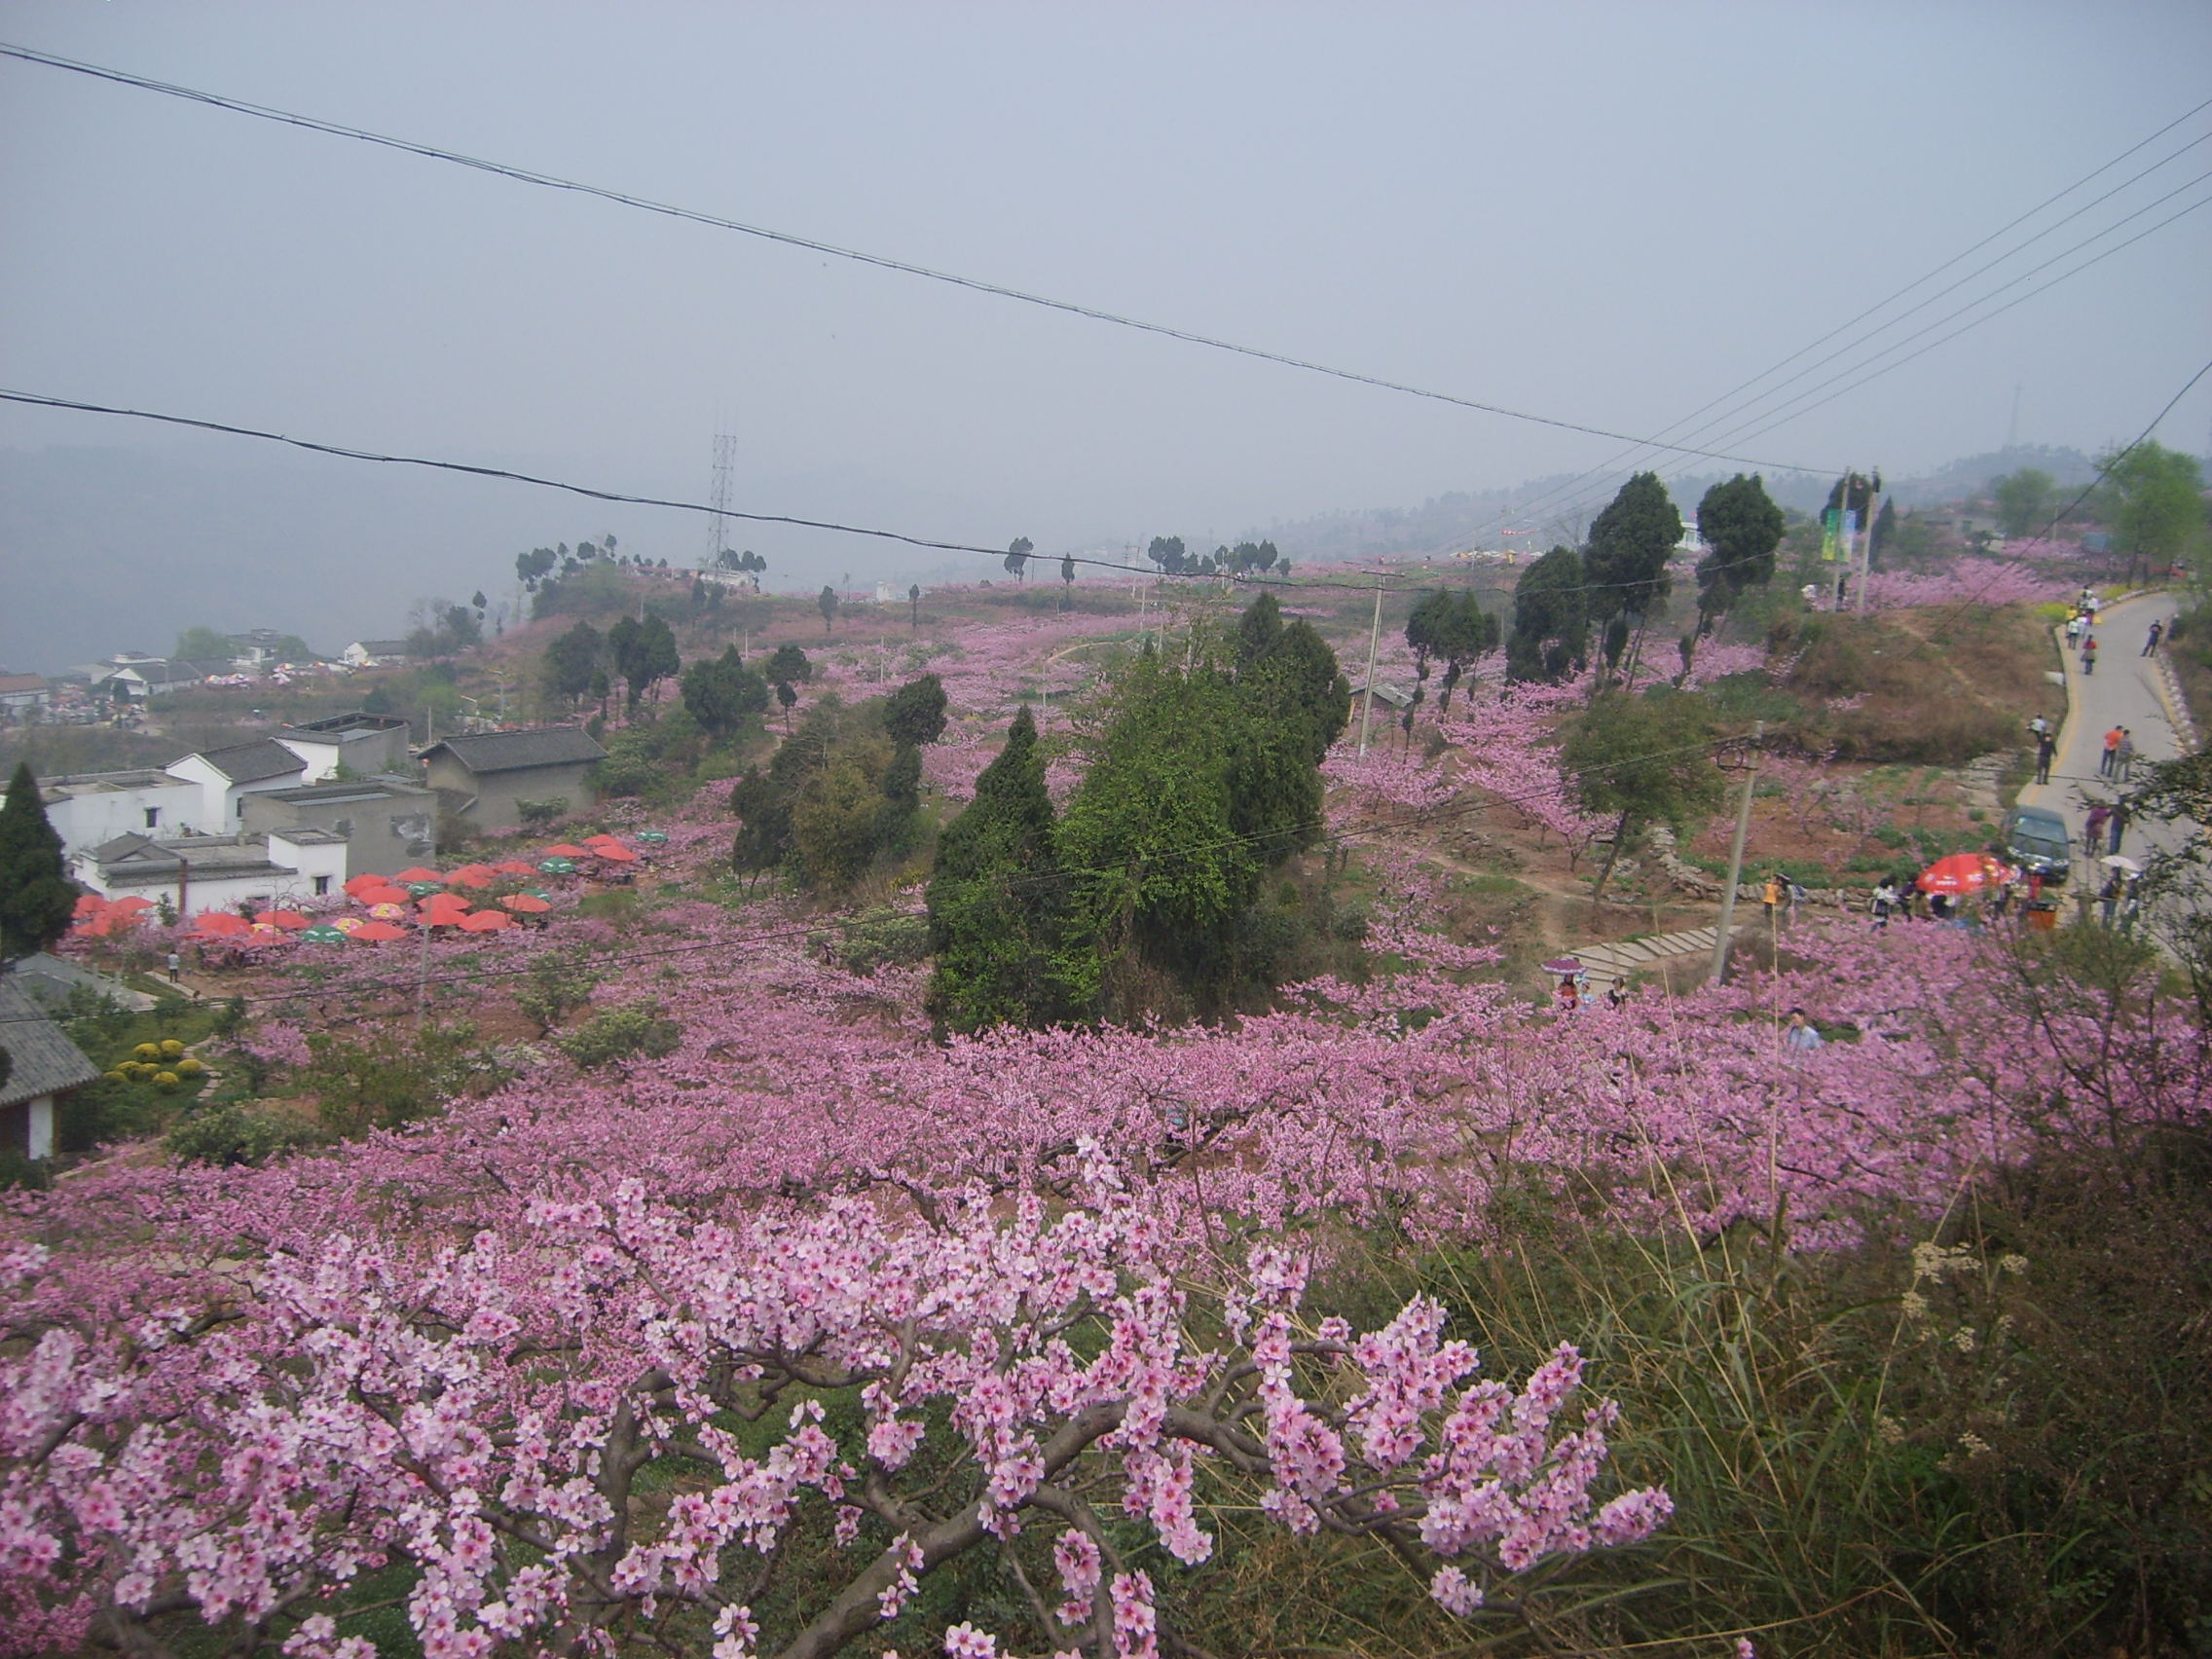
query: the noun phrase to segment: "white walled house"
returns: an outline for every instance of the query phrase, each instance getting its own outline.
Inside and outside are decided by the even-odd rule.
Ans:
[[[347,875],[348,838],[327,830],[300,827],[259,834],[190,836],[159,840],[129,833],[74,859],[73,874],[80,884],[112,900],[135,894],[157,903],[166,897],[180,916],[220,909],[258,908],[330,896],[342,890]]]
[[[112,772],[65,775],[43,780],[40,786],[50,822],[62,840],[65,858],[91,850],[129,832],[156,836],[188,834],[218,826],[203,824],[205,792],[200,785],[160,770],[145,768]]]
[[[272,738],[186,756],[165,769],[172,776],[199,785],[203,793],[198,829],[204,833],[228,833],[236,830],[243,811],[238,802],[242,793],[297,787],[303,782],[307,761],[297,753]]]
[[[359,669],[407,660],[407,643],[402,640],[372,641],[365,640],[349,643],[341,652],[341,660],[350,667]]]
[[[358,777],[409,771],[408,723],[403,718],[355,712],[278,730],[273,739],[304,761],[303,785],[325,783],[337,777],[342,766]]]
[[[0,1081],[0,1145],[33,1161],[51,1158],[55,1150],[55,1107],[61,1095],[98,1080],[98,1073],[86,1056],[9,974],[0,974],[0,1047],[11,1059],[7,1077]]]

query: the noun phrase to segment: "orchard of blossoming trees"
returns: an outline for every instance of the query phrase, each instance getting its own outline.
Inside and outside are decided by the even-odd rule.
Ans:
[[[1435,1261],[1505,1259],[1539,1212],[1633,1240],[1754,1249],[1777,1284],[1801,1261],[1942,1228],[1975,1183],[2061,1147],[2200,1124],[2212,1073],[2199,1026],[2140,967],[2087,974],[1948,928],[1805,925],[1781,959],[1727,985],[1556,1016],[1494,977],[1496,949],[1449,936],[1447,882],[1412,839],[1368,833],[1375,820],[1471,797],[1522,832],[1586,847],[1598,829],[1560,769],[1558,716],[1588,687],[1474,685],[1436,725],[1443,753],[1338,742],[1319,767],[1376,891],[1359,972],[1306,979],[1240,1018],[1185,1026],[1002,1025],[940,1038],[927,962],[841,968],[819,941],[834,926],[792,890],[729,891],[727,785],[707,785],[670,826],[664,891],[612,919],[558,902],[542,933],[431,941],[405,967],[346,949],[308,976],[261,969],[252,1017],[215,1063],[304,1077],[331,1029],[407,1010],[420,973],[433,1018],[467,1015],[569,952],[593,968],[546,1023],[647,1006],[681,1030],[672,1050],[586,1069],[547,1043],[487,1047],[481,1074],[428,1119],[232,1167],[126,1154],[7,1199],[0,1263],[0,1651],[376,1653],[1084,1654],[1181,1652],[1178,1622],[1266,1569],[1357,1575],[1415,1652],[1519,1638],[1530,1651],[1599,1645],[1604,1611],[1683,1580],[1662,1558],[1686,1490],[1608,1397],[1639,1380],[1604,1360],[1619,1332],[1556,1328],[1504,1364],[1469,1345],[1467,1305],[1420,1277]],[[1040,858],[1042,829],[1083,817],[1087,768],[1063,819],[1040,793],[1044,757],[1017,730],[1018,813],[944,838],[945,941],[1014,925],[990,871]],[[987,640],[934,663],[956,724],[998,720],[1083,627],[1051,619],[1030,658]],[[1228,642],[1193,719],[1216,713],[1268,645]],[[1111,706],[1040,725],[1071,752],[1112,734]],[[1812,1051],[1783,1042],[1785,1012],[1812,1006],[1831,1040]],[[917,734],[936,723],[927,690],[900,705]]]

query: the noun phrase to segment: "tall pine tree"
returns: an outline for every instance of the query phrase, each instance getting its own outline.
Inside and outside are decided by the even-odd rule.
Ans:
[[[1012,724],[1004,750],[979,776],[974,800],[941,833],[926,898],[936,965],[927,996],[927,1007],[940,1030],[969,1033],[1003,1023],[1041,1027],[1084,1017],[1086,999],[1068,972],[1069,903],[1056,847],[1055,827],[1033,718],[1025,705]]]
[[[0,960],[12,961],[46,949],[67,931],[78,893],[66,874],[61,839],[49,821],[35,777],[27,762],[18,762],[0,809]]]

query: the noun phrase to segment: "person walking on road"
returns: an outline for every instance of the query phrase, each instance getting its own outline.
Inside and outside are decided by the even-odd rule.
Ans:
[[[2133,762],[2137,753],[2136,745],[2128,728],[2121,727],[2120,731],[2120,740],[2113,754],[2113,775],[2116,780],[2123,783],[2129,781]]]
[[[2066,641],[2069,648],[2078,646],[2085,626],[2083,614],[2078,610],[2068,618],[2065,630]]]
[[[2129,816],[2127,805],[2123,801],[2115,804],[2109,811],[2107,822],[2110,834],[2107,854],[2116,855],[2120,854],[2123,836]]]
[[[2091,805],[2084,819],[2084,843],[2087,856],[2093,860],[2100,854],[2106,824],[2113,810],[2109,804],[2100,801]]]
[[[2082,670],[2084,677],[2093,675],[2099,644],[2092,634],[2084,639],[2082,645]]]
[[[2164,631],[2161,619],[2156,619],[2149,627],[2147,642],[2141,654],[2146,657],[2154,655],[2159,645]]]
[[[2103,735],[2099,776],[2108,778],[2114,775],[2118,749],[2123,735],[2123,729],[2117,724]]]
[[[2046,729],[2037,737],[2037,768],[2035,781],[2039,784],[2048,784],[2050,780],[2050,770],[2055,752],[2055,736]]]

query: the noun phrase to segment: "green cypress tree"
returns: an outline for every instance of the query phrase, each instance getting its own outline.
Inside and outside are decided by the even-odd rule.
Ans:
[[[68,931],[78,892],[66,873],[61,839],[49,821],[39,788],[27,761],[18,762],[0,809],[0,959],[11,961],[44,950]]]
[[[940,835],[926,903],[936,962],[926,1003],[940,1029],[967,1033],[1005,1023],[1039,1027],[1080,1018],[1087,1013],[1085,996],[1069,973],[1069,899],[1057,853],[1055,827],[1033,718],[1025,705],[1011,726],[1005,748],[978,778],[975,798]]]

